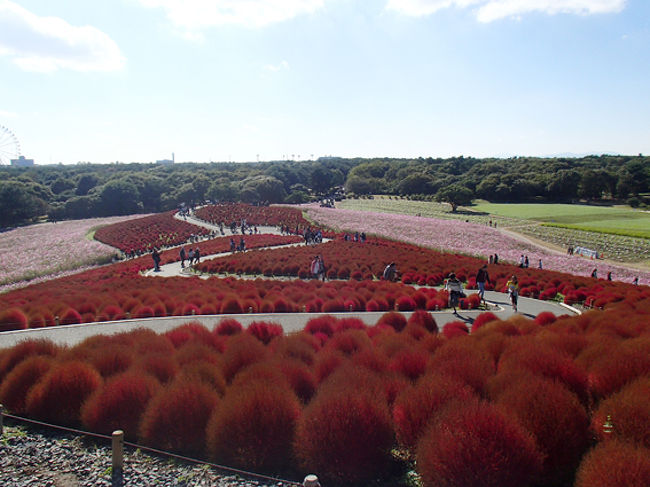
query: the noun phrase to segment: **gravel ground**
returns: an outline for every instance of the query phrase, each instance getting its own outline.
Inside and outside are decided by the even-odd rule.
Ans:
[[[207,466],[181,462],[148,455],[136,449],[125,447],[123,478],[112,478],[110,444],[102,445],[76,435],[5,425],[4,433],[0,441],[0,485],[7,487],[78,487],[128,486],[187,487],[191,486],[238,487],[290,487],[289,483],[257,481],[221,473]]]

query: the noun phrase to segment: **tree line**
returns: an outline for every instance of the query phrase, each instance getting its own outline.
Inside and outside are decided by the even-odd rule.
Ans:
[[[344,187],[348,195],[386,194],[450,202],[453,207],[467,204],[473,199],[479,198],[494,202],[562,202],[580,200],[610,200],[627,201],[634,206],[645,204],[644,195],[650,192],[650,157],[638,156],[593,156],[581,158],[543,158],[521,157],[506,159],[482,159],[461,157],[404,159],[384,158],[364,159],[333,158],[301,162],[286,161],[255,163],[193,163],[170,165],[142,164],[91,164],[35,166],[27,168],[0,167],[0,226],[8,227],[46,215],[55,220],[166,211],[177,207],[182,203],[197,203],[205,200],[280,203],[303,203],[327,196],[336,188]]]

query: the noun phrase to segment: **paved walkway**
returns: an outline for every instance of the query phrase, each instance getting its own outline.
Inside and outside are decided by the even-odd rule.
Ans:
[[[0,333],[0,348],[10,347],[24,339],[47,339],[62,345],[73,345],[97,334],[112,334],[129,331],[139,328],[150,328],[160,334],[190,321],[197,321],[211,328],[223,318],[234,318],[245,327],[254,321],[269,321],[279,323],[287,333],[301,331],[310,319],[324,314],[322,313],[299,313],[261,314],[203,315],[125,320],[110,322],[92,323],[6,332]],[[550,311],[556,315],[569,314],[578,314],[577,310],[556,303],[520,297],[519,302],[519,314],[532,319],[543,311]],[[458,316],[448,311],[431,312],[441,330],[449,322],[459,320],[464,321],[470,327],[475,318],[486,310],[459,310]],[[513,315],[507,294],[487,291],[486,295],[491,311],[501,319],[506,319]],[[370,326],[375,324],[385,312],[346,312],[344,313],[328,313],[334,316],[359,318]],[[404,312],[405,317],[409,317],[412,313]]]

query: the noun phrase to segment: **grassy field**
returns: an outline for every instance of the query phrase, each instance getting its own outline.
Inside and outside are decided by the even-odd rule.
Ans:
[[[537,221],[551,226],[595,232],[644,238],[650,239],[650,213],[623,207],[607,207],[580,205],[558,204],[502,204],[482,203],[471,207],[474,210],[504,217],[525,219]]]

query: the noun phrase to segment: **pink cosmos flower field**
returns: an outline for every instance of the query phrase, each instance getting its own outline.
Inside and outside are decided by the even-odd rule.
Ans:
[[[66,221],[55,223],[43,223],[15,229],[0,233],[0,291],[5,291],[47,278],[59,277],[68,273],[79,271],[98,264],[109,262],[116,253],[116,249],[85,237],[93,228],[135,218],[140,218],[144,215],[125,216]]]
[[[457,220],[447,220],[396,214],[324,208],[314,205],[304,205],[311,220],[340,231],[359,232],[407,242],[426,247],[484,257],[497,253],[500,260],[518,264],[521,254],[528,255],[530,267],[538,267],[538,260],[542,258],[543,268],[579,275],[590,275],[595,267],[598,271],[598,277],[605,278],[608,272],[612,272],[612,278],[619,281],[630,282],[638,275],[640,284],[650,284],[650,273],[609,264],[575,255],[569,256],[534,244],[523,237],[519,239],[507,234],[496,228]]]

